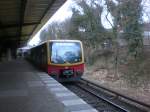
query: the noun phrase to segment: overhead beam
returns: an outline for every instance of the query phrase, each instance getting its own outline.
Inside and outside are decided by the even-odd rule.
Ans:
[[[6,37],[8,34],[8,33],[5,29],[1,29],[2,33],[3,32],[1,36],[2,38],[5,34]],[[3,25],[1,21],[0,22],[0,27],[4,26]]]
[[[27,1],[28,0],[21,0],[21,4],[20,13],[20,29],[19,34],[21,38],[22,28],[22,27],[24,23],[24,18],[25,12]]]
[[[14,38],[16,37],[12,38],[6,38],[0,41],[0,46],[4,48],[7,48],[5,47],[10,45],[8,44],[11,43],[12,43],[12,46],[15,47],[16,46],[17,48],[18,44],[17,42],[16,44],[16,41],[20,43],[20,44],[26,42],[27,42],[28,39],[25,38],[18,40],[18,38]],[[5,45],[6,45],[6,46],[5,46]]]
[[[5,29],[9,28],[20,27],[20,23],[16,24],[11,24],[0,26],[0,29]],[[23,22],[22,27],[27,26],[40,24],[40,22],[33,22],[31,23],[24,23]]]
[[[20,35],[7,35],[5,36],[1,36],[0,39],[1,40],[5,39],[3,40],[7,39],[5,40],[9,39],[7,40],[11,39],[14,39],[15,37],[17,41],[18,39],[20,36]],[[21,37],[24,37],[31,36],[31,34],[23,34],[25,35],[21,35]],[[20,37],[20,39],[21,39],[21,38]]]
[[[27,2],[27,0],[20,0],[20,12],[19,21],[20,19],[19,24],[20,25],[19,28],[18,34],[19,36],[17,40],[16,40],[18,44],[18,47],[20,43],[19,42],[20,38],[21,40],[22,28],[24,21],[24,16]]]
[[[39,21],[41,22],[45,15],[46,13],[47,15],[47,13],[50,9],[56,0],[52,0],[49,4],[47,8],[45,10]],[[33,33],[38,26],[37,24],[33,29],[32,31],[32,35]]]
[[[18,41],[18,39],[16,38],[12,38],[8,39],[8,38],[4,40],[3,41],[3,42],[8,41]],[[19,42],[26,41],[29,39],[20,39]]]

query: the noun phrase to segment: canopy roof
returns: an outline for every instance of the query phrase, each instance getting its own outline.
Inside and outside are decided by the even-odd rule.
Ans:
[[[38,31],[38,29],[42,27],[46,22],[57,10],[66,0],[0,0],[0,49],[6,47],[4,48],[11,47],[17,47],[21,44],[25,42],[27,42],[28,39]]]

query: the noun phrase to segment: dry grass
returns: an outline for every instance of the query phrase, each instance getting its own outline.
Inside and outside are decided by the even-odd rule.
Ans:
[[[113,75],[109,76],[108,73],[109,72],[105,69],[100,69],[95,71],[88,69],[84,76],[82,77],[86,78],[90,79],[90,80],[95,82],[106,87],[114,90],[118,92],[129,96],[143,102],[150,104],[150,83],[146,86],[145,87],[141,86],[135,88],[131,86],[130,87],[130,83],[129,85],[126,80],[123,79],[125,78],[119,77],[120,78],[116,80],[111,76]]]
[[[105,58],[98,59],[92,66],[88,66],[87,65],[85,74],[83,77],[87,78],[91,80],[108,88],[110,88],[121,93],[129,96],[143,102],[150,104],[150,59],[148,53],[144,53],[144,57],[143,59],[131,60],[125,63],[121,64],[119,64],[118,76],[117,79],[115,73],[114,75],[114,70],[113,66],[112,59],[107,60],[107,64],[104,59]],[[109,65],[107,66],[105,65]]]

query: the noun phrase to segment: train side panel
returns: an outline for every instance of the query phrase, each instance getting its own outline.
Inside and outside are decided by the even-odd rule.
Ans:
[[[34,48],[31,49],[30,52],[29,60],[36,66],[41,69],[42,69],[47,72],[47,67],[48,63],[47,58],[48,60],[47,53],[47,44],[45,44],[47,43],[43,44]]]

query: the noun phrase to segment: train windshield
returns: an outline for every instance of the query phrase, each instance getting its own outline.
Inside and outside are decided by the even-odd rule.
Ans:
[[[79,42],[54,42],[52,43],[51,52],[51,62],[57,64],[73,63],[76,63],[81,62],[82,58],[81,50],[81,46]]]

